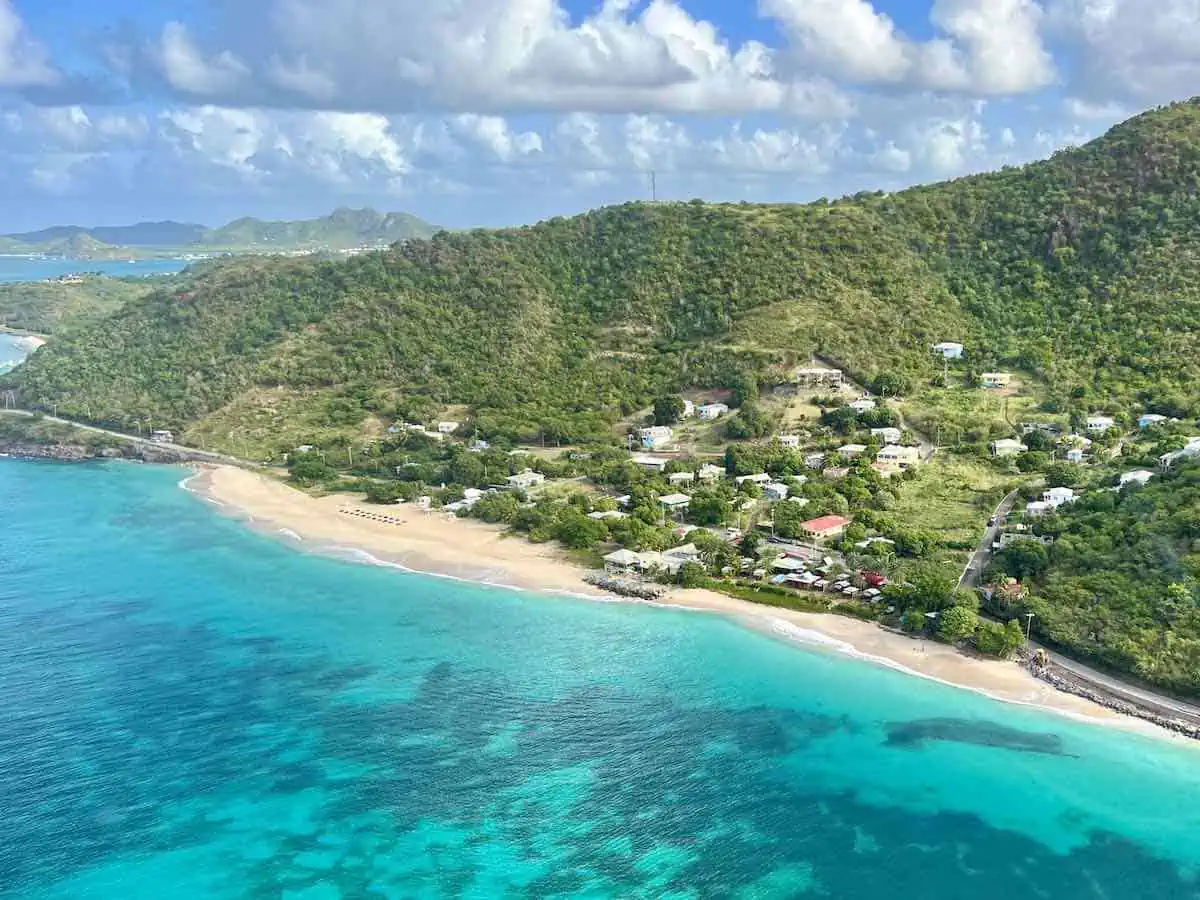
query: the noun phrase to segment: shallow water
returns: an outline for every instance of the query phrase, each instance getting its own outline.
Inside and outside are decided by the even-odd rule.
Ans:
[[[188,265],[188,261],[180,259],[102,260],[46,259],[17,256],[0,256],[0,283],[38,281],[75,273],[100,273],[116,277],[129,277],[173,273],[181,271]]]
[[[1196,897],[1200,844],[1200,757],[1194,747],[1073,722],[746,630],[720,618],[634,605],[594,603],[469,585],[317,557],[252,532],[177,487],[181,471],[126,464],[71,466],[0,459],[0,898],[176,898],[540,897],[947,898]]]

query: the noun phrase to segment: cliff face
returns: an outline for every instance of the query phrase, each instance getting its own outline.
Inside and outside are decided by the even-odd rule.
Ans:
[[[163,464],[176,464],[194,461],[190,455],[182,451],[131,442],[117,446],[98,447],[74,442],[40,443],[14,438],[0,437],[0,456],[68,462],[81,462],[100,459],[124,459]]]

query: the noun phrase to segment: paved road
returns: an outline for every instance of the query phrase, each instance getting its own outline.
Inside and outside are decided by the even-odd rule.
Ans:
[[[1050,650],[1034,641],[1029,641],[1030,646],[1036,650],[1044,650],[1053,663],[1078,679],[1137,705],[1146,706],[1166,714],[1177,715],[1200,725],[1200,706],[1166,696],[1125,682]]]
[[[44,420],[70,426],[80,430],[115,437],[135,444],[154,448],[172,450],[194,460],[211,462],[221,464],[257,468],[258,464],[238,458],[171,443],[154,442],[144,438],[80,423],[47,414],[37,413],[21,409],[0,410],[4,414],[28,417],[41,416]]]
[[[1010,512],[1019,493],[1014,490],[1005,496],[992,515],[998,524],[988,526],[979,547],[972,555],[959,580],[959,587],[970,588],[975,588],[979,587],[982,572],[990,558],[992,545],[997,538],[1000,526],[998,522]]]

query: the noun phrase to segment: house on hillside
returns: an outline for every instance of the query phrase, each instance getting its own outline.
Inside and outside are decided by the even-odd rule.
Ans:
[[[696,414],[696,409],[695,405],[692,401],[684,399],[683,402],[683,410],[680,416],[681,419],[693,418]]]
[[[843,372],[839,370],[819,367],[802,367],[794,371],[794,378],[800,387],[839,387],[843,384],[844,378]]]
[[[850,519],[836,515],[828,515],[802,523],[801,528],[804,534],[814,540],[826,540],[840,537],[846,530],[851,523]]]
[[[722,467],[710,464],[704,464],[699,471],[699,480],[703,482],[711,482],[723,479],[727,471]]]
[[[824,477],[829,480],[840,480],[845,478],[850,474],[850,469],[845,467],[833,467],[824,470],[823,473]]]
[[[1148,470],[1135,470],[1130,472],[1124,473],[1119,477],[1119,487],[1123,488],[1131,484],[1143,486],[1149,482],[1156,474]]]
[[[1084,461],[1085,452],[1082,448],[1074,447],[1067,450],[1065,454],[1065,458],[1067,462],[1075,464],[1080,464]]]
[[[677,472],[668,476],[668,482],[672,485],[683,485],[695,483],[695,473],[690,472]]]
[[[150,437],[151,442],[158,443],[174,443],[174,437],[173,432],[166,430],[156,430],[151,432]]]
[[[1064,487],[1056,487],[1044,490],[1041,496],[1041,500],[1053,508],[1057,508],[1068,503],[1074,502],[1079,498],[1074,490]]]
[[[825,466],[825,453],[814,452],[805,455],[804,460],[806,468],[819,471]]]
[[[700,405],[696,410],[699,417],[703,420],[715,420],[728,413],[731,409],[727,404],[719,402]]]
[[[1013,375],[1009,373],[990,372],[981,374],[981,382],[984,387],[992,389],[1006,388],[1010,386],[1013,379]]]
[[[635,465],[644,470],[654,472],[661,474],[671,460],[642,454],[635,454],[631,456],[631,460]]]
[[[872,428],[870,433],[874,437],[879,437],[884,444],[899,444],[901,440],[902,434],[900,428],[890,427]]]
[[[1091,433],[1099,434],[1107,431],[1115,426],[1115,420],[1111,417],[1102,415],[1088,416],[1087,423],[1087,430]]]
[[[774,501],[781,501],[787,499],[789,492],[789,487],[785,484],[777,482],[772,482],[765,485],[763,489],[766,499]]]
[[[798,449],[800,445],[800,435],[789,434],[787,435],[779,435],[777,438],[778,443],[783,447],[789,449]]]
[[[643,428],[639,431],[640,442],[643,449],[654,450],[669,444],[673,436],[673,430],[667,426],[652,426]]]
[[[867,398],[861,398],[850,403],[848,406],[860,414],[876,409],[877,405],[875,400]]]
[[[1153,426],[1165,423],[1169,420],[1166,416],[1158,414],[1145,414],[1138,418],[1138,425],[1139,429],[1144,430]]]
[[[664,511],[672,515],[676,515],[681,514],[686,511],[690,503],[690,496],[683,494],[678,493],[667,495],[659,498],[659,504],[663,507]]]
[[[883,448],[878,454],[876,460],[881,463],[894,466],[904,470],[918,466],[921,460],[919,448],[894,445],[890,445]]]
[[[933,346],[933,351],[948,360],[961,358],[964,351],[964,347],[961,343],[949,341],[945,341]]]
[[[1173,468],[1175,464],[1182,460],[1186,460],[1200,458],[1200,437],[1191,437],[1186,446],[1180,450],[1167,453],[1162,455],[1159,460],[1160,468],[1167,470]]]
[[[860,444],[848,444],[839,448],[837,452],[840,458],[844,460],[856,459],[866,452],[867,446]]]
[[[751,482],[762,486],[770,483],[773,479],[768,473],[757,473],[757,474],[738,476],[734,479],[738,487],[747,482]]]
[[[989,449],[992,456],[997,458],[1015,455],[1026,452],[1028,448],[1019,441],[1012,439],[999,439],[989,443]]]
[[[522,472],[508,477],[507,482],[511,489],[527,490],[545,483],[545,475],[527,468]]]
[[[481,453],[489,449],[491,444],[487,441],[482,439],[476,439],[469,446],[469,451],[475,453]]]
[[[439,434],[446,435],[450,435],[457,431],[460,426],[460,422],[450,421],[442,421],[437,424],[437,430]]]

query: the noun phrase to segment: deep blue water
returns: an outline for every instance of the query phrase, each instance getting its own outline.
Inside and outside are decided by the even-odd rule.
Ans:
[[[0,898],[26,900],[588,897],[703,898],[1180,898],[1197,896],[1196,865],[1200,860],[1200,756],[1195,748],[1071,722],[761,635],[715,617],[490,589],[321,558],[252,532],[176,486],[179,470],[119,464],[71,466],[0,460]]]
[[[152,259],[129,261],[76,260],[66,259],[37,259],[24,257],[0,256],[0,283],[38,281],[78,272],[96,272],[118,277],[127,277],[177,273],[188,265],[188,261],[180,259]]]

